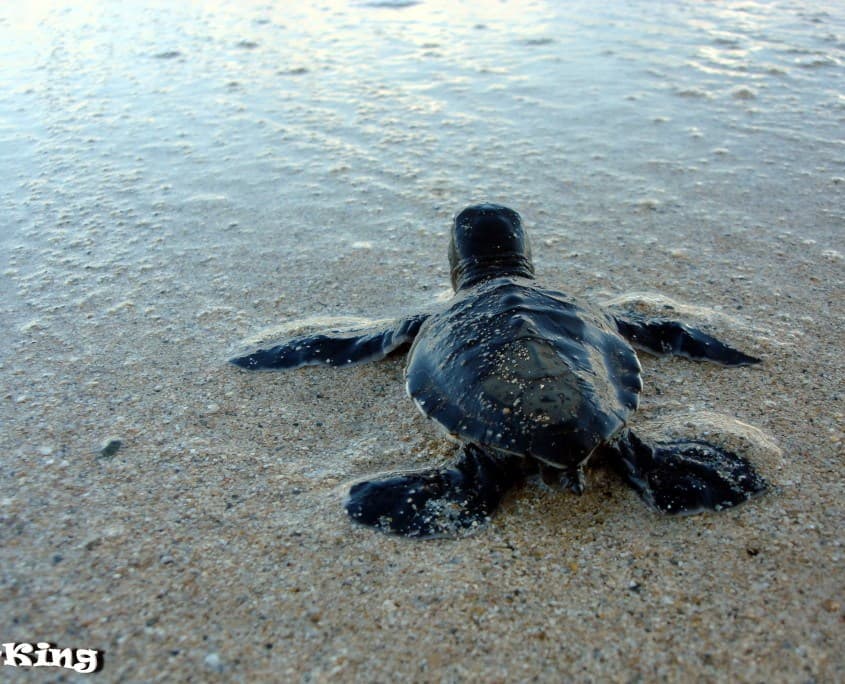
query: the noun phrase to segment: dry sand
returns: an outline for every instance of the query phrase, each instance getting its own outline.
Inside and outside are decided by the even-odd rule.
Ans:
[[[749,9],[764,29],[725,9],[703,37],[675,15],[655,22],[681,26],[712,50],[737,50],[763,82],[731,73],[716,85],[683,61],[702,52],[693,40],[661,74],[616,86],[632,97],[600,99],[598,117],[542,108],[557,102],[526,55],[568,55],[561,17],[538,22],[541,5],[505,17],[490,9],[484,24],[461,5],[456,29],[436,2],[429,35],[413,39],[421,5],[398,9],[340,5],[315,30],[257,4],[239,13],[224,3],[216,13],[176,18],[162,9],[159,33],[135,35],[131,17],[47,14],[15,48],[25,67],[3,99],[3,146],[14,166],[5,172],[0,431],[0,636],[3,642],[43,641],[105,653],[99,681],[656,681],[845,682],[845,572],[843,568],[843,186],[841,118],[828,100],[842,83],[841,62],[770,76],[752,48],[813,43],[842,60],[842,12],[792,27],[789,8]],[[646,390],[634,424],[643,430],[705,431],[744,449],[773,486],[766,496],[727,512],[684,518],[659,517],[609,471],[593,469],[583,497],[532,485],[516,490],[487,528],[469,538],[420,542],[396,539],[350,524],[340,504],[350,481],[368,474],[449,460],[451,450],[404,395],[401,357],[341,371],[313,367],[286,374],[247,374],[225,363],[238,342],[266,327],[312,315],[389,317],[424,307],[447,286],[446,233],[453,212],[483,198],[510,204],[524,214],[543,282],[597,300],[669,296],[689,319],[764,360],[758,367],[735,369],[642,355]],[[366,31],[348,24],[362,15],[376,27],[374,42],[388,54],[403,37],[439,80],[432,87],[406,63],[375,74]],[[68,670],[1,668],[0,679],[85,681]],[[357,35],[357,74],[323,50],[346,50]],[[471,57],[450,52],[451,31],[480,42]],[[306,40],[280,57],[269,31]],[[618,59],[595,50],[596,80],[620,81],[600,69]],[[629,48],[647,66],[651,54],[632,39]],[[636,7],[623,29],[639,38]],[[783,51],[777,68],[801,58]]]

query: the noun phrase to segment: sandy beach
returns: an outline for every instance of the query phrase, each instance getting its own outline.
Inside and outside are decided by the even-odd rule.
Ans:
[[[311,7],[245,2],[104,5],[83,1],[0,11],[0,87],[2,346],[0,353],[0,642],[99,650],[102,682],[845,682],[845,487],[842,479],[845,209],[845,10],[822,3],[676,3],[655,14],[650,3],[583,3],[330,2]],[[523,214],[540,282],[599,303],[618,302],[675,315],[764,360],[758,366],[734,368],[641,354],[645,387],[633,425],[644,434],[703,436],[744,452],[771,484],[768,494],[729,511],[674,519],[653,513],[610,469],[595,467],[582,497],[531,482],[513,492],[485,530],[461,539],[418,541],[390,537],[350,523],[341,504],[351,482],[369,475],[448,462],[454,450],[404,395],[402,356],[342,370],[311,367],[288,373],[246,373],[226,361],[247,340],[312,317],[392,318],[421,309],[448,294],[447,232],[455,212],[479,200],[504,203]],[[90,676],[62,667],[14,668],[4,656],[3,681],[87,681]]]

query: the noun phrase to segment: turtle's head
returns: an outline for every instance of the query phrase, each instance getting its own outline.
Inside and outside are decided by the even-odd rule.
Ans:
[[[523,228],[520,215],[514,210],[495,204],[480,204],[465,208],[454,218],[449,255],[453,288],[457,290],[474,285],[486,279],[503,276],[515,276],[533,278],[534,272],[528,239]]]

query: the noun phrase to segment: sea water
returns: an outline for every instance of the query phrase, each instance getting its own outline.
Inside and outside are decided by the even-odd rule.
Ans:
[[[762,263],[782,249],[806,253],[807,265],[842,260],[845,221],[845,5],[824,2],[9,2],[0,9],[0,253],[6,312],[27,333],[60,319],[66,344],[83,334],[78,321],[87,316],[179,319],[185,297],[199,297],[200,314],[246,333],[256,324],[241,314],[256,306],[256,319],[349,314],[382,317],[410,299],[385,302],[385,290],[412,295],[415,305],[448,287],[445,247],[449,220],[462,206],[475,201],[505,202],[523,213],[535,246],[538,270],[550,274],[556,286],[613,297],[630,289],[694,299],[707,277],[736,279],[708,299],[722,299],[762,276]],[[658,254],[685,268],[686,286],[648,258]],[[344,288],[350,274],[366,272],[354,288]]]
[[[840,3],[779,1],[691,2],[353,2],[338,0],[316,3],[220,1],[199,3],[77,2],[7,3],[0,11],[0,144],[5,241],[78,211],[91,218],[130,209],[147,219],[175,203],[214,208],[230,218],[286,205],[292,217],[316,204],[350,207],[364,203],[384,210],[441,202],[454,212],[465,198],[515,199],[527,208],[556,213],[564,200],[574,215],[606,218],[606,211],[661,211],[685,202],[693,213],[736,220],[731,206],[747,204],[747,195],[765,186],[758,203],[780,205],[776,212],[795,211],[806,188],[841,197],[845,180],[845,9]],[[823,215],[843,205],[819,201],[799,212]]]

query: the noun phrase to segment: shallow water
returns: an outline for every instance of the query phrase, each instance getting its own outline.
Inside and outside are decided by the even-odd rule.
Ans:
[[[431,224],[474,198],[500,198],[543,220],[544,229],[620,222],[628,213],[678,210],[717,226],[772,229],[779,218],[803,235],[806,214],[841,219],[845,112],[845,12],[830,3],[783,2],[671,3],[656,9],[653,3],[358,3],[334,1],[317,6],[237,2],[163,6],[129,3],[114,6],[77,2],[59,10],[51,3],[2,11],[3,76],[0,110],[4,164],[3,205],[11,220],[4,239],[31,238],[32,223],[71,224],[71,235],[86,236],[96,224],[111,225],[110,235],[97,235],[100,250],[109,239],[126,246],[119,222],[145,242],[161,236],[189,245],[207,225],[161,226],[181,211],[208,212],[217,231],[238,220],[241,234],[265,211],[290,233],[268,238],[299,249],[324,243],[350,250],[357,240],[381,239]],[[766,211],[752,218],[735,207],[755,192]],[[329,225],[314,225],[306,218],[316,204],[331,214]],[[811,189],[822,199],[807,207],[804,193]]]
[[[668,250],[680,260],[701,252],[734,258],[780,233],[802,240],[809,260],[841,260],[845,171],[845,12],[819,2],[672,3],[656,11],[653,3],[458,3],[452,2],[283,4],[232,2],[148,7],[141,3],[42,3],[3,10],[0,19],[3,71],[0,99],[0,201],[6,219],[2,233],[6,288],[18,304],[36,309],[97,299],[97,288],[79,270],[139,273],[168,251],[179,258],[170,275],[178,282],[203,275],[203,261],[224,253],[263,272],[280,263],[290,272],[311,271],[318,255],[328,262],[374,255],[402,274],[401,287],[441,288],[445,229],[452,214],[468,202],[486,199],[512,204],[527,217],[540,266],[575,258],[579,282],[589,281],[592,263],[618,264],[633,251]],[[123,299],[94,302],[107,309],[138,299],[129,291]],[[626,287],[618,274],[607,285],[613,293]],[[324,287],[324,280],[312,272],[305,286]]]
[[[4,637],[107,648],[109,681],[222,672],[247,679],[321,678],[487,680],[583,678],[704,679],[836,681],[845,673],[841,652],[842,477],[842,261],[845,245],[845,6],[824,2],[321,2],[97,3],[6,3],[0,10],[0,297],[2,405],[0,506]],[[543,281],[597,301],[675,312],[765,361],[753,369],[728,369],[644,356],[645,388],[637,425],[655,434],[710,433],[746,452],[773,485],[772,493],[734,512],[680,522],[653,518],[631,492],[599,469],[582,498],[525,487],[484,532],[455,544],[409,545],[349,526],[340,506],[343,484],[371,473],[443,462],[453,453],[404,397],[400,359],[335,373],[318,367],[283,376],[241,374],[224,362],[239,341],[345,315],[378,319],[425,307],[447,287],[446,234],[453,213],[480,199],[509,204],[523,213]]]

